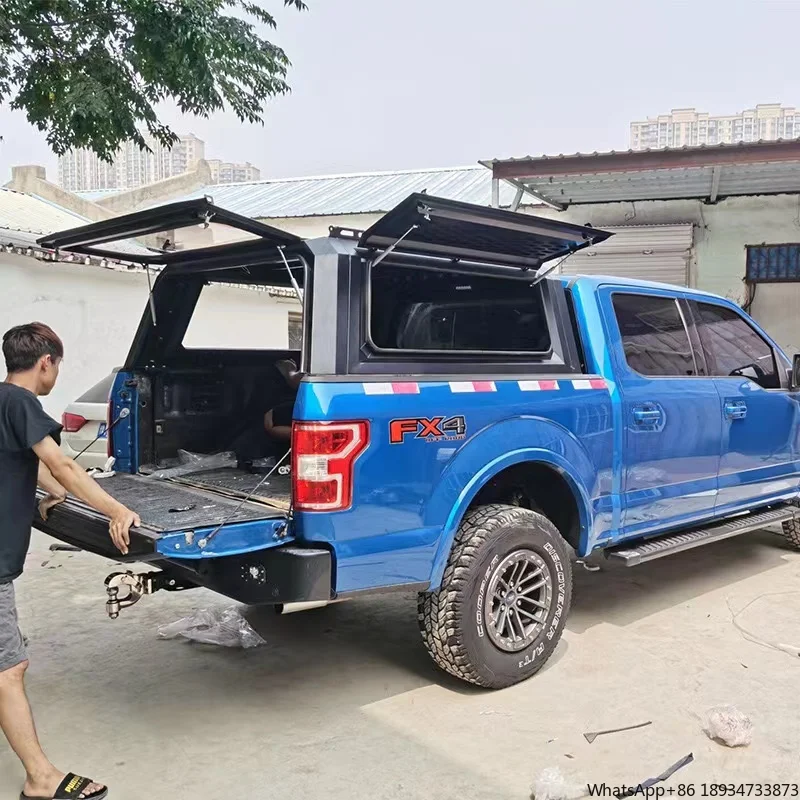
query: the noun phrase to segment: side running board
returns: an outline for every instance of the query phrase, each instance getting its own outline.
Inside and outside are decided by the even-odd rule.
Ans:
[[[782,505],[775,508],[738,517],[719,523],[697,529],[670,534],[647,540],[635,545],[623,545],[606,550],[606,557],[630,567],[679,552],[756,530],[800,516],[800,508],[793,505]]]

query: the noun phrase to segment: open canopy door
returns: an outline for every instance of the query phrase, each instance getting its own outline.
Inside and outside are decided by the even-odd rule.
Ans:
[[[411,195],[362,234],[359,245],[377,252],[390,249],[397,253],[409,253],[476,262],[514,266],[527,270],[537,269],[545,262],[571,253],[609,238],[612,234],[604,231],[545,218],[475,205],[416,193]]]
[[[38,242],[42,247],[147,264],[171,265],[196,260],[199,250],[161,251],[144,247],[133,247],[125,241],[145,236],[199,225],[218,224],[234,228],[275,246],[286,246],[302,241],[297,236],[215,206],[209,197],[173,203],[113,218],[41,237]],[[204,249],[205,253],[236,245],[220,245]]]

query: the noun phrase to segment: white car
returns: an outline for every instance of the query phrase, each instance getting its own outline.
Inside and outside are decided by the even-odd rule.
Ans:
[[[62,416],[63,431],[61,438],[62,451],[71,458],[76,459],[78,464],[87,469],[95,467],[102,468],[108,459],[107,450],[107,420],[109,397],[114,378],[113,373],[94,386],[67,407]]]

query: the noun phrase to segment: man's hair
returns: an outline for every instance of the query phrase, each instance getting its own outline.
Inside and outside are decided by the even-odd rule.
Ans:
[[[16,373],[26,371],[34,367],[42,356],[49,355],[54,359],[63,358],[64,350],[62,341],[50,327],[40,322],[33,322],[28,324],[17,326],[6,332],[3,337],[2,349],[8,373]]]

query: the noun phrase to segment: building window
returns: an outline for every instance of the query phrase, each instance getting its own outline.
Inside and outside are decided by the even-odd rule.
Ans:
[[[746,245],[746,280],[755,283],[784,282],[800,282],[800,244],[776,244],[772,245]]]

